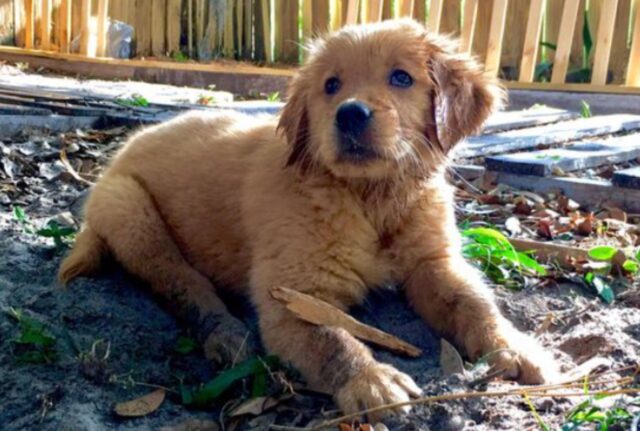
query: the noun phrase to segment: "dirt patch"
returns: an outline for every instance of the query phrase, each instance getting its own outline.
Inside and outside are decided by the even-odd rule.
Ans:
[[[105,132],[84,131],[66,136],[29,136],[1,144],[0,185],[0,311],[0,419],[0,428],[7,431],[27,429],[66,430],[158,429],[188,421],[215,429],[215,423],[237,430],[266,430],[272,423],[300,427],[337,415],[330,398],[303,390],[304,385],[291,370],[284,370],[296,393],[280,398],[290,391],[271,380],[268,393],[280,401],[261,415],[230,418],[226,414],[252,391],[248,384],[237,384],[209,409],[193,410],[182,405],[178,392],[181,383],[191,385],[206,382],[219,373],[205,361],[198,349],[186,355],[176,352],[177,339],[189,332],[161,308],[140,282],[128,276],[114,264],[99,278],[78,280],[65,290],[54,279],[65,246],[54,246],[52,239],[33,234],[31,227],[44,227],[52,218],[61,226],[77,227],[79,212],[87,187],[60,164],[60,150],[66,146],[72,167],[85,179],[94,180],[110,154],[118,148],[126,131],[121,129]],[[522,330],[539,333],[544,344],[551,347],[566,370],[595,356],[608,359],[603,371],[640,363],[640,316],[636,294],[609,305],[578,284],[530,283],[520,292],[497,287],[496,293],[504,313]],[[468,373],[443,377],[440,367],[440,339],[408,309],[400,293],[392,289],[374,292],[363,306],[353,311],[356,317],[420,347],[425,352],[420,359],[405,359],[386,352],[376,352],[377,357],[412,375],[427,395],[483,390],[492,391],[516,387],[511,383],[481,380],[487,367],[477,363]],[[415,407],[411,415],[385,421],[390,430],[459,430],[536,429],[536,419],[521,396],[446,402]],[[21,351],[14,341],[21,329],[9,313],[12,308],[45,324],[55,340],[55,358],[48,363],[20,364]],[[170,388],[166,401],[152,415],[124,420],[113,414],[114,404],[149,393],[157,387]],[[581,400],[571,398],[534,398],[531,403],[552,429],[564,421],[564,415]],[[29,221],[18,221],[12,211],[16,207],[22,207]],[[251,312],[243,317],[251,323]]]

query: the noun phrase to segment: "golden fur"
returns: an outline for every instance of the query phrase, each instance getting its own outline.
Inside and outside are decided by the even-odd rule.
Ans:
[[[371,288],[391,283],[403,285],[409,302],[430,325],[461,348],[472,361],[486,354],[492,363],[523,383],[543,383],[555,374],[553,359],[531,338],[517,331],[500,313],[481,275],[462,258],[453,205],[453,191],[444,174],[451,148],[462,138],[476,131],[501,102],[502,91],[470,58],[458,54],[450,41],[427,33],[422,26],[407,19],[346,28],[312,44],[308,60],[291,83],[288,101],[279,119],[251,117],[235,113],[190,113],[134,135],[94,188],[86,205],[85,227],[59,273],[62,281],[97,270],[103,255],[110,253],[131,272],[143,279],[180,314],[199,327],[207,356],[217,360],[229,359],[242,348],[244,331],[241,323],[227,312],[215,289],[249,292],[258,312],[262,339],[267,349],[298,368],[312,386],[334,394],[337,403],[345,412],[407,399],[421,392],[410,377],[374,359],[369,349],[345,331],[302,323],[267,293],[272,286],[283,286],[309,293],[344,309],[361,302]],[[335,113],[339,104],[351,98],[367,103],[375,114],[366,136],[379,157],[361,164],[341,160],[336,149]],[[415,79],[411,88],[389,87],[389,74],[400,67]],[[335,95],[325,95],[324,84],[330,76],[339,76],[343,85]]]

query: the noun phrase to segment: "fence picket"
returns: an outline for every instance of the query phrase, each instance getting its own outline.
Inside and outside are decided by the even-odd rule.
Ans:
[[[490,75],[494,76],[498,76],[500,69],[500,64],[506,19],[507,12],[508,0],[494,0],[491,16],[485,63],[485,72]]]
[[[635,87],[640,86],[640,5],[636,1],[635,10],[635,14],[632,37],[632,42],[626,79],[626,85]]]
[[[618,5],[618,0],[606,0],[602,12],[600,19],[595,47],[593,71],[591,83],[597,85],[603,85],[606,83],[613,36],[615,22]]]
[[[538,55],[538,51],[542,24],[543,12],[545,4],[545,0],[532,0],[530,6],[522,58],[520,66],[519,82],[532,82],[534,78],[535,66]]]
[[[574,40],[574,33],[578,16],[580,0],[565,0],[558,37],[558,40],[551,80],[552,83],[564,83],[566,76],[569,64],[573,40]]]

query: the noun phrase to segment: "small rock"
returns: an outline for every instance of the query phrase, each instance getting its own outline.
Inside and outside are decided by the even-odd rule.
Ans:
[[[373,427],[374,431],[389,431],[388,427],[384,424],[382,423],[378,423]]]
[[[465,427],[465,423],[464,419],[460,416],[459,415],[455,415],[450,418],[447,424],[447,429],[451,431],[457,431],[461,430]]]

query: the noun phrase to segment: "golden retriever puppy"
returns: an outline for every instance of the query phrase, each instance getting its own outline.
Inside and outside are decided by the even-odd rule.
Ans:
[[[391,283],[403,286],[410,304],[439,333],[451,340],[473,360],[485,355],[509,377],[524,383],[545,383],[555,372],[552,358],[531,338],[519,332],[501,315],[481,274],[463,259],[453,206],[453,192],[444,175],[451,149],[462,138],[478,130],[502,100],[502,91],[494,79],[484,75],[478,65],[445,39],[429,33],[422,26],[407,19],[346,28],[312,44],[307,62],[291,82],[288,100],[279,118],[257,118],[234,113],[190,113],[134,135],[94,188],[87,203],[84,228],[59,273],[63,282],[98,269],[102,256],[110,254],[127,269],[144,280],[182,316],[197,326],[208,358],[227,360],[243,349],[243,324],[229,313],[215,292],[219,288],[249,293],[258,313],[262,339],[267,350],[294,365],[314,387],[333,394],[339,407],[347,412],[407,400],[421,392],[411,378],[389,365],[377,362],[368,348],[344,330],[301,322],[270,296],[270,287],[282,286],[308,293],[344,309],[361,302],[370,289]]]

